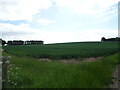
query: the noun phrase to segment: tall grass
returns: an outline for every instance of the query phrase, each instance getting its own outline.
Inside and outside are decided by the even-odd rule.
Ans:
[[[27,57],[19,57],[11,55],[10,64],[11,65],[9,68],[10,71],[9,74],[9,78],[8,87],[11,88],[50,88],[103,88],[105,87],[111,82],[112,78],[112,73],[116,65],[116,64],[120,63],[120,61],[118,61],[118,54],[114,54],[116,55],[113,55],[101,58],[101,60],[97,60],[96,62],[91,62],[89,63],[87,62],[76,64],[69,63],[65,64],[61,63],[58,61],[50,61],[52,62],[44,61],[40,61],[36,59]],[[10,54],[4,53],[4,55],[8,55]],[[10,69],[12,68],[12,70],[10,70]],[[17,75],[15,74],[16,72],[17,74]],[[17,70],[16,68],[17,66]],[[18,78],[15,78],[16,77]]]

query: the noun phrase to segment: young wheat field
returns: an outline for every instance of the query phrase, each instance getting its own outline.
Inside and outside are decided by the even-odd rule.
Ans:
[[[120,62],[119,58],[118,60],[118,55],[120,55],[118,47],[118,42],[78,42],[74,43],[65,43],[53,44],[33,45],[18,45],[4,46],[3,48],[4,50],[3,55],[6,56],[10,56],[9,61],[10,61],[8,69],[8,78],[7,87],[10,88],[108,88],[109,85],[112,81],[112,73],[114,72],[115,68]],[[88,60],[91,58],[95,59],[95,60],[88,62],[84,60],[88,59]]]

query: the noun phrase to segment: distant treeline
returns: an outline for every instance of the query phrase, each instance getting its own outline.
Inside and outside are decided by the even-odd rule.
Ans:
[[[108,38],[107,40],[104,36],[103,38],[102,36],[101,41],[120,41],[120,37],[112,38]]]
[[[43,44],[44,42],[40,40],[35,40],[25,41],[19,40],[7,41],[7,42],[4,40],[2,40],[2,45],[6,45],[4,44],[11,45],[25,45],[38,44]]]

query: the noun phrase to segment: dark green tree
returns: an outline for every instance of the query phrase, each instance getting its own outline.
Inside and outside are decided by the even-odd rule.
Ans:
[[[6,43],[6,41],[4,40],[2,40],[2,45],[3,47]]]
[[[104,36],[103,38],[102,36],[101,41],[105,41],[106,40]]]

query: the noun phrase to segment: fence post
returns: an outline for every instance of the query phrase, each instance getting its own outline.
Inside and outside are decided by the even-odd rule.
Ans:
[[[7,72],[8,68],[7,70],[8,66],[8,57],[3,56],[2,59],[2,88],[6,88],[7,84]]]
[[[2,89],[2,39],[0,39],[0,90]]]

